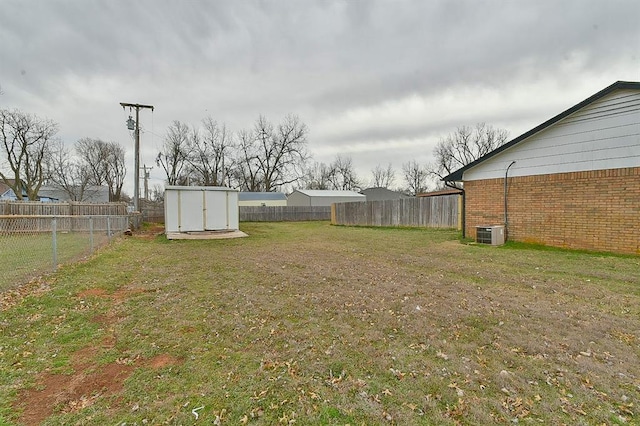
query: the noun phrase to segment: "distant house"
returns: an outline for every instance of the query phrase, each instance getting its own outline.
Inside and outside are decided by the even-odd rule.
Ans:
[[[452,195],[462,195],[463,191],[464,190],[454,188],[451,188],[447,189],[418,194],[417,197],[434,197]]]
[[[2,181],[0,179],[0,200],[5,201],[15,201],[18,199],[15,193],[11,187]],[[22,182],[22,196],[24,200],[28,199],[28,197],[25,185]],[[8,181],[12,184],[16,181],[12,179]]]
[[[72,198],[68,192],[57,186],[43,186],[39,189],[36,201],[49,202],[58,202],[79,201],[97,203],[105,203],[109,202],[109,189],[105,186],[87,186],[82,193]],[[0,200],[9,201],[16,201],[17,198],[13,190],[3,182],[0,181]],[[23,190],[22,192],[23,200],[28,200],[27,192],[23,182]],[[9,181],[13,184],[13,179]]]
[[[403,193],[390,190],[386,188],[382,187],[372,187],[360,191],[360,194],[366,195],[366,201],[378,201],[395,200],[404,198],[408,198],[409,196]]]
[[[287,206],[287,198],[286,194],[279,192],[240,192],[238,195],[239,199],[238,206]]]
[[[484,156],[446,176],[443,181],[464,183],[464,230],[467,236],[475,238],[477,227],[496,225],[504,227],[509,240],[540,243],[553,246],[640,254],[640,82],[626,82],[618,81]]]
[[[287,197],[287,206],[330,206],[334,203],[351,202],[362,202],[366,201],[366,196],[353,191],[331,190],[296,190]]]
[[[74,201],[78,201],[94,203],[109,203],[109,188],[106,186],[97,186],[91,185],[87,186],[81,190],[78,188],[72,198],[68,191],[53,185],[49,186],[42,186],[39,191],[38,195],[42,201],[59,201],[63,202]]]
[[[7,185],[3,182],[0,182],[0,200],[12,200],[16,198],[15,195],[14,191]]]

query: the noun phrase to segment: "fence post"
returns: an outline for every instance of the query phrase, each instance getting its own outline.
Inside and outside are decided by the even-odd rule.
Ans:
[[[94,235],[93,218],[91,215],[89,218],[89,222],[90,242],[90,252],[93,253],[94,249]]]
[[[52,231],[52,252],[53,266],[53,270],[55,271],[57,267],[57,220],[54,216],[52,219],[51,227]]]
[[[110,242],[111,239],[111,225],[110,216],[107,216],[107,235]]]

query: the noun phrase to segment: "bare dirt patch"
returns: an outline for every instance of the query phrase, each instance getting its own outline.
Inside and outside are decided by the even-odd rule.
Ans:
[[[168,354],[160,354],[148,360],[135,360],[131,362],[115,362],[99,367],[94,360],[99,348],[95,346],[90,346],[77,351],[73,358],[74,373],[69,375],[45,373],[41,375],[35,388],[24,391],[19,398],[20,402],[16,408],[21,409],[23,413],[19,419],[20,423],[27,425],[39,424],[57,411],[63,413],[75,412],[94,404],[98,399],[117,395],[122,391],[125,380],[131,375],[136,368],[147,366],[154,369],[158,369],[181,364],[184,361]]]
[[[107,295],[106,291],[103,289],[99,289],[95,288],[93,289],[88,289],[78,293],[77,297],[81,298],[92,297],[103,297]]]
[[[164,224],[152,223],[146,227],[135,231],[133,234],[134,239],[135,238],[151,240],[155,239],[158,236],[164,234],[165,230]]]
[[[100,367],[95,361],[101,349],[109,349],[115,347],[116,337],[111,331],[102,340],[100,344],[85,347],[75,352],[72,357],[71,366],[74,372],[70,374],[54,374],[46,371],[38,377],[35,388],[25,390],[21,393],[15,408],[23,412],[18,422],[28,425],[38,424],[56,412],[65,413],[72,413],[93,405],[98,399],[116,395],[122,391],[124,382],[136,368],[146,366],[156,369],[179,364],[183,361],[168,354],[161,354],[145,361],[138,359],[123,359]],[[89,297],[103,297],[112,299],[116,305],[120,303],[132,294],[142,293],[142,290],[121,289],[111,294],[102,289],[89,289],[78,293],[77,297],[81,299]],[[95,316],[92,321],[108,326],[117,320],[113,307],[109,312]]]
[[[182,363],[182,360],[167,354],[161,354],[154,357],[147,361],[147,363],[150,367],[154,369],[158,369],[170,366],[178,365]]]
[[[21,394],[19,408],[24,411],[19,420],[22,424],[31,425],[38,424],[58,410],[64,413],[73,412],[92,405],[97,399],[118,394],[122,389],[124,381],[128,378],[136,366],[113,363],[98,368],[93,362],[88,361],[85,357],[93,358],[96,352],[96,348],[86,348],[76,353],[79,363],[74,366],[76,371],[70,375],[44,373],[38,380],[38,384],[35,389],[26,390]]]

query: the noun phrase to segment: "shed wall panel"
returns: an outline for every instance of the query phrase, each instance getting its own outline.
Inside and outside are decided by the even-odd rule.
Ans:
[[[238,199],[238,192],[229,188],[217,187],[176,187],[165,188],[165,227],[167,232],[191,232],[225,230],[237,230],[239,226]]]

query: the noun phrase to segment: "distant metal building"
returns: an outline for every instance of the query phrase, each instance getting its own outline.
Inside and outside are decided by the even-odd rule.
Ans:
[[[360,191],[360,194],[366,195],[366,201],[378,201],[395,200],[399,199],[408,198],[409,196],[401,192],[393,191],[383,187],[372,187]]]
[[[296,190],[287,197],[287,206],[330,206],[334,203],[353,202],[362,202],[366,201],[366,196],[353,191],[331,190]]]
[[[287,206],[287,198],[286,194],[279,192],[241,192],[238,194],[239,206]]]

